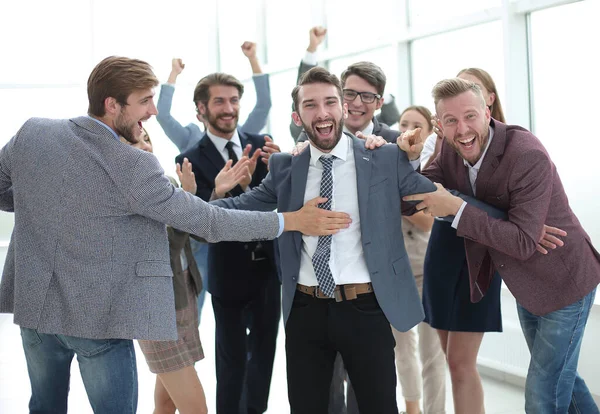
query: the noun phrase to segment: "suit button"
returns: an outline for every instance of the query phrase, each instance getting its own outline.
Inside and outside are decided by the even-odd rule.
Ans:
[[[296,281],[297,279],[294,275],[292,278],[293,281]]]
[[[500,264],[499,266],[500,268],[504,268],[506,266],[504,264]]]

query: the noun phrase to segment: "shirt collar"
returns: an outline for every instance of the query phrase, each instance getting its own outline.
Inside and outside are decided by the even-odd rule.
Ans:
[[[367,136],[372,134],[374,129],[374,122],[371,120],[367,126],[361,131],[363,135]],[[344,132],[348,133],[352,133],[346,128],[348,127],[344,126]]]
[[[235,148],[235,144],[236,145],[241,148],[241,143],[237,129],[234,132],[233,136],[229,140],[215,135],[215,134],[211,133],[207,128],[206,133],[213,143],[217,149],[221,152],[223,152],[227,143],[231,141]]]
[[[494,133],[494,129],[490,124],[489,131],[489,137],[486,148],[485,149],[482,155],[478,161],[474,166],[471,166],[467,161],[463,159],[463,161],[464,165],[470,168],[472,168],[478,171],[481,167],[484,158],[491,144],[493,137]]]
[[[87,117],[109,130],[116,140],[120,141],[120,139],[116,132],[113,129],[103,122],[91,116],[87,115]]]
[[[341,138],[331,152],[327,153],[323,152],[317,148],[311,143],[309,146],[311,155],[310,164],[316,167],[318,159],[323,155],[334,155],[335,157],[346,161],[348,154],[348,149],[350,141],[350,137],[343,133]]]

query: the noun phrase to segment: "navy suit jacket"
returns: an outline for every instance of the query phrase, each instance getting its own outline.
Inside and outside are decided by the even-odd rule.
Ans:
[[[252,254],[257,248],[258,242],[222,242],[209,245],[208,254],[208,268],[207,289],[211,294],[221,298],[232,299],[242,299],[252,297],[271,277],[277,277],[275,265],[275,257],[272,241],[261,241],[262,249],[267,256],[267,260],[252,262]],[[196,195],[204,200],[209,201],[215,185],[215,178],[224,166],[225,161],[206,133],[199,143],[189,150],[176,157],[176,162],[181,164],[186,157],[191,162],[197,185]],[[263,135],[248,134],[238,130],[241,145],[244,149],[248,144],[252,145],[251,155],[256,149],[264,147],[265,140]],[[259,160],[249,188],[257,187],[267,175],[267,166]],[[231,195],[236,196],[245,192],[238,186],[231,191]]]
[[[434,191],[436,187],[412,168],[405,153],[395,145],[386,145],[374,150],[365,149],[363,140],[349,135],[352,140],[356,169],[359,212],[364,255],[378,302],[390,323],[399,331],[406,331],[424,319],[423,310],[403,241],[401,210],[401,198],[406,195]],[[267,211],[277,208],[279,212],[295,211],[303,207],[311,151],[306,150],[296,157],[286,154],[274,154],[270,159],[270,172],[260,186],[238,197],[212,201],[222,207],[238,209]],[[286,321],[289,316],[299,274],[302,244],[302,235],[298,232],[285,232],[278,238],[283,288],[283,313]],[[405,214],[415,213],[414,205],[403,204]]]

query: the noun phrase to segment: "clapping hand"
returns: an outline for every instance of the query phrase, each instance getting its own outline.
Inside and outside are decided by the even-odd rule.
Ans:
[[[195,175],[192,169],[192,165],[187,158],[184,158],[183,167],[178,163],[176,165],[176,172],[180,182],[183,190],[195,195],[197,191],[197,187],[195,179]]]

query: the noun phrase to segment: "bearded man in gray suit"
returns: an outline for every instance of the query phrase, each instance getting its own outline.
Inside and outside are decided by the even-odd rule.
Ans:
[[[394,367],[394,341],[390,325],[404,332],[421,321],[424,315],[403,242],[400,211],[410,215],[416,210],[409,205],[401,205],[401,196],[421,191],[434,191],[436,187],[428,180],[416,172],[419,156],[404,139],[398,145],[409,152],[400,151],[396,145],[385,145],[373,151],[365,149],[365,142],[352,135],[343,133],[344,120],[347,115],[347,105],[343,102],[341,85],[336,76],[317,66],[305,73],[292,94],[296,110],[293,115],[294,121],[306,130],[310,143],[309,149],[294,157],[288,154],[273,154],[269,160],[269,173],[260,185],[237,197],[212,202],[231,209],[293,211],[315,196],[320,195],[323,209],[348,211],[352,219],[351,226],[333,237],[306,237],[286,234],[278,239],[281,260],[283,313],[285,322],[288,393],[291,409],[294,414],[327,414],[334,359],[340,352],[355,391],[360,412],[374,414],[398,413],[396,401],[396,373]],[[221,197],[231,186],[216,184],[214,197]]]
[[[153,97],[158,81],[147,62],[119,57],[108,57],[98,64],[88,79],[88,116],[67,120],[30,119],[0,152],[0,209],[15,212],[15,223],[0,285],[0,312],[14,313],[14,322],[20,326],[32,389],[29,412],[66,413],[71,360],[76,353],[91,405],[95,413],[135,413],[137,405],[137,378],[133,339],[168,340],[177,338],[172,277],[165,224],[216,242],[224,240],[249,241],[272,239],[286,230],[315,234],[331,234],[349,222],[345,215],[326,212],[313,204],[291,214],[235,212],[209,205],[193,195],[173,187],[154,156],[119,142],[119,135],[133,143],[139,140],[142,122],[157,114]]]

